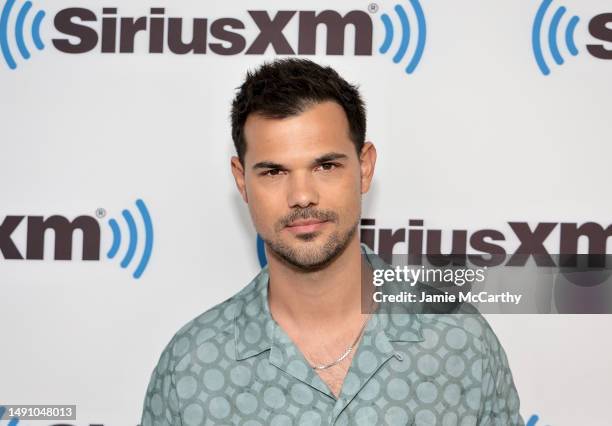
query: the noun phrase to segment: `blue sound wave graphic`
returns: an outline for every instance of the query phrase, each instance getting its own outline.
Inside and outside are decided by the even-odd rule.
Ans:
[[[532,415],[529,419],[526,424],[526,426],[536,426],[537,422],[539,419],[540,418],[536,415]]]
[[[10,69],[17,69],[17,64],[9,45],[9,18],[16,0],[7,0],[4,5],[0,17],[0,51]],[[20,54],[24,59],[28,59],[32,56],[26,45],[24,37],[26,18],[32,7],[32,2],[26,1],[18,12],[13,35]],[[40,10],[35,14],[31,24],[31,35],[34,45],[39,51],[45,47],[40,35],[40,26],[45,15],[44,11]]]
[[[541,39],[543,22],[547,11],[551,5],[553,0],[543,0],[537,11],[533,24],[532,31],[532,46],[536,62],[542,74],[549,75],[551,71],[543,56],[542,43]],[[564,59],[559,49],[558,40],[559,29],[561,21],[567,10],[564,6],[560,6],[553,14],[547,34],[546,40],[549,47],[552,58],[557,65],[563,65]],[[579,52],[575,43],[575,30],[579,20],[579,16],[572,16],[568,21],[565,28],[564,40],[568,51],[571,55],[576,56]]]
[[[132,276],[136,279],[140,278],[147,266],[151,256],[153,245],[153,227],[150,215],[146,206],[142,200],[138,199],[135,203],[144,224],[144,250],[135,270]],[[133,260],[138,244],[138,234],[135,219],[129,210],[123,209],[122,214],[128,229],[129,236],[127,249],[120,263],[121,268],[127,268]],[[121,246],[122,238],[121,230],[117,221],[112,217],[108,223],[111,229],[113,237],[112,245],[107,254],[108,259],[113,259],[118,253]]]
[[[267,264],[267,260],[264,247],[264,242],[258,233],[257,238],[257,252],[258,258],[261,268],[264,268]]]
[[[533,414],[528,420],[526,424],[526,426],[537,426],[537,422],[539,421],[539,416],[535,414]]]
[[[423,10],[418,0],[409,0],[416,17],[417,29],[417,36],[416,47],[412,56],[409,60],[405,69],[405,73],[412,74],[418,65],[423,55],[426,42],[427,30],[426,22]],[[406,55],[410,44],[411,36],[411,27],[408,15],[402,5],[400,3],[393,8],[399,21],[401,32],[401,36],[398,47],[392,58],[394,63],[400,63]],[[391,19],[387,13],[382,13],[381,18],[385,31],[385,37],[382,44],[379,49],[380,54],[385,54],[389,51],[395,35],[394,27]]]
[[[9,422],[7,426],[17,426],[19,422],[19,420],[17,417],[13,417]],[[6,410],[5,407],[1,406],[0,407],[0,419],[2,419]]]

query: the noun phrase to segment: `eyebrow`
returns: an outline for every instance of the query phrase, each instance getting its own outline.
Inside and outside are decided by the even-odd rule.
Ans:
[[[338,160],[343,160],[349,157],[345,154],[335,152],[331,152],[318,157],[313,161],[312,165],[320,165],[331,161]],[[285,167],[281,164],[269,161],[262,161],[253,165],[252,169],[285,169]]]

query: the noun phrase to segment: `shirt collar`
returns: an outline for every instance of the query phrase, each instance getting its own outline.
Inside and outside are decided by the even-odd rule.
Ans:
[[[273,319],[269,310],[268,295],[269,272],[267,264],[258,274],[236,297],[236,307],[234,321],[234,329],[236,356],[236,360],[242,360],[256,355],[272,348],[274,344],[275,329],[279,326]],[[420,314],[409,311],[407,304],[399,304],[392,308],[387,305],[383,304],[366,330],[379,331],[384,331],[389,342],[415,342],[424,340],[421,330]],[[379,269],[392,268],[378,256],[366,245],[361,243],[361,253],[365,255],[372,268]]]

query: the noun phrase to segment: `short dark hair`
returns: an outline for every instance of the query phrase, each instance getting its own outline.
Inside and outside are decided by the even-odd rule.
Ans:
[[[240,86],[232,104],[231,114],[232,136],[238,157],[243,165],[246,148],[246,142],[244,136],[244,125],[249,114],[256,113],[268,118],[283,118],[299,114],[315,104],[331,100],[339,104],[345,112],[349,126],[350,138],[354,143],[359,156],[365,140],[366,126],[366,115],[365,106],[356,85],[351,85],[329,66],[322,66],[308,59],[284,58],[265,63],[253,72],[248,72],[244,83]]]

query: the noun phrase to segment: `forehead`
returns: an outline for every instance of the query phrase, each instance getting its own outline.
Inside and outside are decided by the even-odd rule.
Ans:
[[[275,161],[308,160],[331,151],[344,153],[349,156],[351,151],[355,151],[354,144],[350,138],[348,121],[344,110],[338,103],[331,101],[326,101],[309,107],[300,114],[279,119],[264,117],[258,114],[249,114],[244,127],[244,134],[246,142],[245,163],[251,163],[262,161]]]

